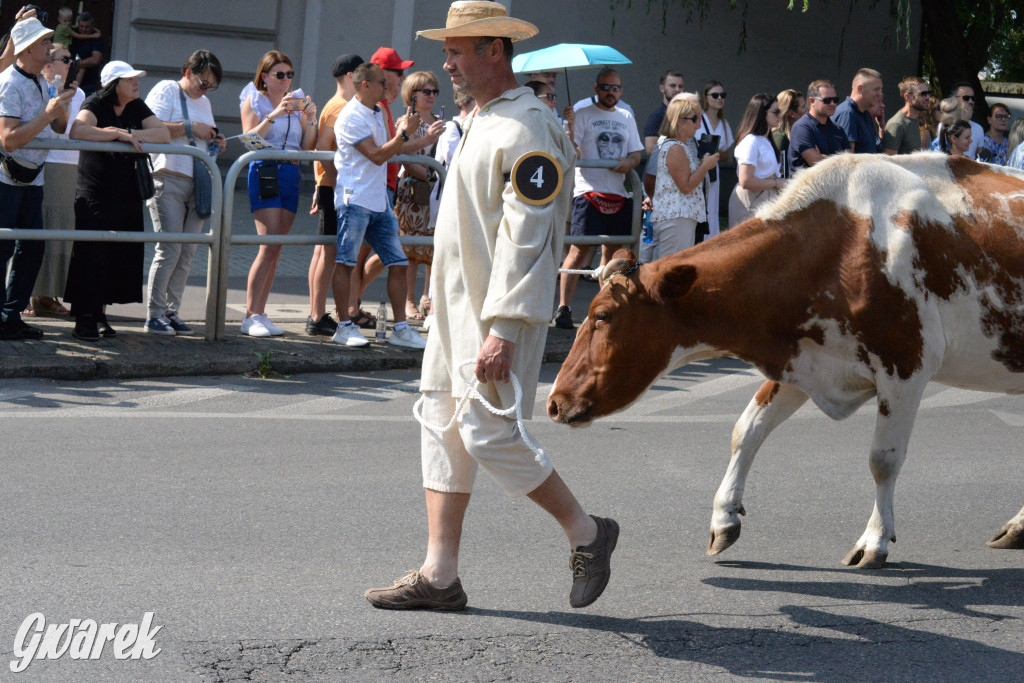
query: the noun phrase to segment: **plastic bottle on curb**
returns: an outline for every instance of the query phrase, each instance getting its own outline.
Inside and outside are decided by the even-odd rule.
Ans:
[[[388,318],[386,303],[382,300],[377,312],[377,319],[375,335],[376,339],[382,342],[386,341],[387,316]]]
[[[652,214],[651,208],[643,211],[642,232],[642,242],[648,244],[653,244],[653,222],[651,218]]]

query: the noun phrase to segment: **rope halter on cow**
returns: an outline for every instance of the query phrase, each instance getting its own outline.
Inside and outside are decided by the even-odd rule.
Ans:
[[[459,376],[467,386],[466,393],[460,398],[450,421],[445,426],[435,425],[427,421],[422,414],[422,404],[426,397],[421,395],[413,407],[413,414],[415,418],[423,427],[439,436],[453,429],[465,406],[470,399],[476,399],[490,412],[496,416],[508,418],[514,417],[519,431],[527,447],[539,458],[544,458],[544,452],[529,435],[525,427],[522,415],[522,390],[520,382],[514,373],[510,373],[511,382],[513,386],[515,399],[513,406],[505,410],[501,410],[492,405],[476,388],[475,377],[466,377],[463,370],[469,366],[473,366],[477,363],[476,359],[462,361],[457,370]]]

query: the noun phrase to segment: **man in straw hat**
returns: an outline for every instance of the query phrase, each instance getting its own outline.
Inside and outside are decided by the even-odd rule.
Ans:
[[[449,423],[467,386],[459,374],[461,363],[474,360],[477,389],[497,408],[508,409],[515,403],[510,371],[522,381],[522,413],[528,418],[534,401],[571,190],[575,153],[554,116],[529,88],[519,87],[511,68],[513,42],[537,35],[536,26],[508,16],[504,6],[495,2],[470,1],[451,4],[445,28],[417,32],[420,37],[444,41],[445,65],[455,91],[474,97],[478,105],[452,161],[439,208],[435,240],[432,288],[436,318],[424,355],[421,387],[423,421],[438,426]],[[570,602],[574,608],[589,605],[600,596],[610,577],[609,561],[618,536],[618,525],[611,519],[588,516],[540,449],[530,450],[515,420],[492,415],[479,400],[468,400],[455,428],[447,431],[423,429],[421,451],[429,534],[425,563],[387,588],[367,590],[366,597],[376,607],[392,609],[425,608],[459,610],[468,602],[458,577],[458,557],[462,525],[479,463],[513,496],[526,495],[557,519],[570,541],[573,575]]]
[[[44,27],[34,16],[17,21],[10,34],[16,62],[0,72],[0,137],[4,150],[4,160],[0,168],[0,228],[42,229],[43,167],[48,151],[44,150],[24,150],[23,146],[35,139],[55,138],[66,129],[69,103],[75,92],[72,88],[49,98],[38,76],[49,60],[53,31]],[[43,258],[45,243],[41,241],[0,240],[0,274],[12,262],[0,313],[0,340],[40,339],[43,335],[42,331],[23,322],[21,314],[27,306]]]

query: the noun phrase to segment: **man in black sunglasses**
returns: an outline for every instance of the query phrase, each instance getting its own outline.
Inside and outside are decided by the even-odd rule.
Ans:
[[[850,96],[842,103],[836,107],[835,112],[831,118],[836,125],[843,129],[851,143],[853,153],[879,153],[880,149],[877,129],[870,110],[882,101],[882,80],[879,72],[872,69],[862,68],[857,71],[853,80]]]
[[[883,140],[883,150],[887,155],[908,154],[921,149],[921,137],[919,123],[920,113],[929,107],[931,95],[929,83],[919,76],[911,76],[903,79],[898,86],[905,105],[886,123]]]
[[[829,118],[834,114],[839,100],[833,82],[823,79],[812,82],[808,87],[808,112],[795,122],[792,127],[789,151],[791,165],[793,169],[812,166],[831,154],[850,151],[850,143],[845,133]]]

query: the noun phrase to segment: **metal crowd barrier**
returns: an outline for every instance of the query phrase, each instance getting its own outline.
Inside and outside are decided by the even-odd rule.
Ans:
[[[43,240],[62,241],[195,243],[208,245],[210,249],[208,263],[213,264],[219,262],[219,233],[224,203],[221,174],[215,160],[206,150],[188,145],[142,143],[143,152],[151,153],[178,154],[198,158],[209,167],[212,179],[212,211],[209,221],[209,232],[184,234],[180,233],[131,232],[108,230],[41,230],[0,229],[0,239],[15,240]],[[138,153],[130,143],[116,142],[90,142],[77,140],[51,139],[47,140],[35,140],[25,145],[25,149],[53,149],[77,151],[125,152]],[[209,267],[207,274],[206,324],[206,340],[213,340],[214,324],[218,317],[215,294],[218,290],[219,269]]]
[[[219,279],[216,299],[219,317],[215,324],[215,339],[225,339],[227,299],[227,283],[231,246],[236,245],[327,245],[335,244],[336,238],[329,235],[233,235],[233,201],[224,204],[218,269],[223,276]],[[269,159],[296,161],[310,161],[333,162],[335,152],[319,151],[286,151],[274,149],[265,149],[246,153],[237,158],[224,176],[224,196],[232,197],[239,174],[253,161]],[[442,181],[446,176],[444,165],[432,158],[421,154],[393,156],[388,162],[405,163],[415,163],[433,168]],[[433,245],[433,238],[428,236],[401,236],[401,243],[409,245]]]
[[[230,251],[232,245],[326,245],[334,243],[335,237],[319,235],[232,235],[233,197],[238,177],[251,161],[267,159],[332,162],[334,152],[265,150],[248,152],[239,157],[222,177],[215,159],[203,149],[186,145],[144,143],[141,148],[147,153],[179,154],[198,158],[209,167],[213,181],[212,206],[208,232],[188,233],[127,232],[111,230],[28,230],[0,228],[0,240],[18,240],[194,243],[207,245],[210,250],[207,273],[205,337],[208,341],[224,340]],[[138,153],[130,143],[52,139],[31,141],[24,148]],[[639,177],[635,171],[629,171],[633,198],[632,233],[629,240],[635,250],[639,250],[643,193]],[[424,154],[394,156],[389,162],[416,163],[434,168],[443,180],[447,171],[442,164]],[[567,236],[564,243],[582,245],[619,244],[624,243],[624,236]],[[615,168],[616,161],[585,159],[576,161],[578,166],[586,168]],[[408,245],[433,245],[433,236],[401,236],[401,243]]]

